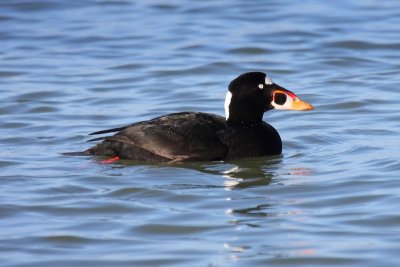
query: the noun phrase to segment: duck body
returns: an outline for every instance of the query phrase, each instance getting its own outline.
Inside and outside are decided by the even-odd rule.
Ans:
[[[172,161],[201,161],[228,160],[249,157],[273,155],[280,154],[282,150],[282,143],[278,132],[270,125],[264,122],[248,125],[230,125],[224,117],[212,114],[197,112],[181,112],[159,117],[151,120],[135,123],[124,127],[96,132],[91,135],[118,132],[114,135],[91,139],[103,141],[82,153],[86,155],[101,155],[141,161],[161,162]]]
[[[229,85],[225,100],[225,118],[217,115],[198,112],[189,112],[175,113],[145,121],[136,123],[123,127],[100,131],[90,134],[95,135],[114,133],[114,135],[95,138],[89,141],[103,141],[85,151],[71,154],[78,155],[102,155],[132,160],[158,162],[173,161],[200,161],[227,160],[259,156],[276,155],[282,153],[282,141],[277,131],[270,125],[262,120],[263,115],[266,111],[274,109],[310,110],[314,108],[308,103],[299,99],[294,93],[274,83],[264,72],[248,72],[237,77]]]

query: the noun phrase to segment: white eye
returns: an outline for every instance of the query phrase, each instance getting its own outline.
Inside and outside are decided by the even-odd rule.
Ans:
[[[263,90],[264,86],[263,84],[259,84],[258,86],[261,90],[262,88]]]

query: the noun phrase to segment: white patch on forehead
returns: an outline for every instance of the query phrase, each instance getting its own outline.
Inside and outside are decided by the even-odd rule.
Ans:
[[[270,85],[274,83],[273,82],[271,78],[267,75],[266,75],[265,79],[265,83],[266,85]]]
[[[229,90],[226,94],[226,96],[224,106],[225,110],[226,120],[228,120],[229,116],[229,106],[231,102],[232,94]]]

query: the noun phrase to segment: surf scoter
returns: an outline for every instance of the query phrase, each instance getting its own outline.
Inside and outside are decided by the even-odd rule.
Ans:
[[[129,159],[143,161],[161,162],[170,161],[201,161],[224,160],[280,154],[282,150],[282,143],[278,132],[270,125],[262,120],[264,112],[273,109],[310,110],[314,107],[306,102],[301,100],[292,92],[274,83],[270,77],[261,72],[249,72],[239,76],[230,83],[225,100],[225,118],[217,115],[199,112],[185,112],[175,113],[122,127],[94,132],[89,135],[97,135],[118,132],[113,135],[96,138],[89,141],[103,141],[80,154],[85,155],[101,155],[113,157],[117,159]]]

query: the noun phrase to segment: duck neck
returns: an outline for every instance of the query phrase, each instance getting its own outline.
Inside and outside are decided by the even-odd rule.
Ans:
[[[227,120],[226,120],[228,125],[232,127],[247,127],[245,128],[252,127],[256,127],[262,124],[262,120],[263,112],[259,115],[255,115],[254,113],[238,112],[236,115],[235,112],[231,112],[231,113]]]
[[[265,111],[262,103],[254,103],[253,99],[249,99],[243,98],[239,99],[235,98],[228,90],[225,101],[225,105],[226,121],[229,126],[244,127],[254,127],[260,125],[262,122],[263,115]]]
[[[247,128],[251,128],[260,126],[263,122],[262,121],[256,122],[239,121],[229,120],[228,118],[227,123],[229,127],[232,127]]]

